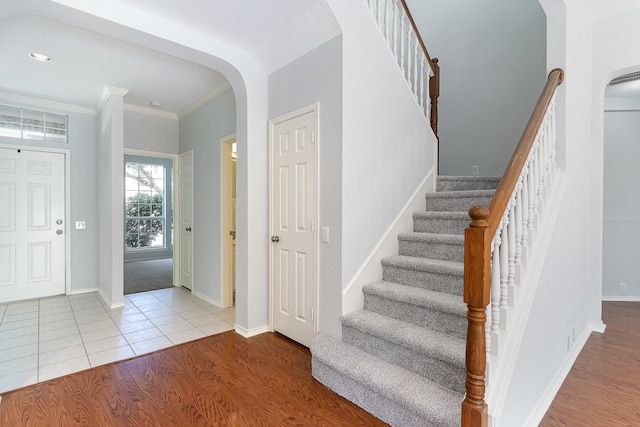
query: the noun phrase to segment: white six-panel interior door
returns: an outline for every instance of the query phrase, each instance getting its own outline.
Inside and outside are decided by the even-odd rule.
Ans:
[[[316,168],[317,105],[309,109],[301,110],[272,121],[270,136],[270,195],[271,263],[270,267],[271,281],[271,313],[273,329],[308,347],[316,333],[315,307],[316,303]]]
[[[0,147],[0,303],[5,302],[64,294],[66,289],[65,273],[66,263],[66,233],[68,229],[65,214],[65,157],[63,153],[48,152]]]

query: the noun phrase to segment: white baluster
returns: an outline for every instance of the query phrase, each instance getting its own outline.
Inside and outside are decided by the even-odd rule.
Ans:
[[[501,243],[500,232],[496,232],[493,245],[492,263],[491,272],[491,288],[490,292],[491,296],[492,314],[492,331],[498,331],[500,322],[500,274],[501,270],[500,263],[500,255]]]
[[[509,292],[509,302],[512,306],[515,301],[515,289],[516,271],[515,262],[517,242],[517,226],[516,203],[516,198],[518,191],[516,188],[516,192],[513,196],[509,208],[509,216],[511,219],[508,224],[508,275],[507,284]]]
[[[389,21],[388,4],[388,0],[382,0],[383,2],[383,8],[382,8],[384,16],[383,17],[383,34],[385,39],[389,41]]]
[[[416,35],[414,46],[414,52],[413,54],[415,71],[414,72],[414,78],[413,80],[412,89],[416,95],[418,90],[417,83],[418,76],[419,72],[419,62],[418,64],[419,59],[418,55],[419,49],[419,43]]]
[[[399,56],[397,50],[398,46],[397,41],[397,35],[398,13],[397,15],[398,9],[398,4],[397,0],[392,0],[391,7],[391,26],[392,24],[391,33],[391,48],[394,56],[397,60]]]
[[[419,95],[418,100],[419,104],[423,109],[424,112],[424,94],[423,96],[424,88],[424,67],[425,61],[421,54],[420,64],[419,83]]]
[[[405,67],[405,45],[406,13],[404,8],[399,8],[400,14],[400,66],[404,75],[406,70]]]
[[[411,51],[412,47],[413,35],[409,27],[407,35],[407,81],[410,83],[412,80],[412,58]]]
[[[522,264],[522,256],[523,234],[523,207],[524,203],[523,190],[523,176],[521,176],[518,181],[516,189],[515,219],[516,235],[516,247],[515,260],[516,268],[520,268]]]
[[[507,320],[505,311],[507,309],[509,292],[508,287],[508,277],[509,271],[508,254],[509,248],[508,225],[508,217],[505,215],[501,232],[500,263],[500,304],[502,328],[506,330],[506,322]]]

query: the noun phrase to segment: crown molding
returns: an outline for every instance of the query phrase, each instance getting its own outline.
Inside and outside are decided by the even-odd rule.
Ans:
[[[96,115],[96,109],[69,104],[46,100],[24,96],[0,92],[0,100],[8,102],[14,102],[23,104],[27,104],[40,107],[61,110],[83,114]]]
[[[106,85],[104,88],[101,95],[101,98],[95,110],[97,114],[100,113],[104,106],[107,100],[113,95],[124,97],[130,90]]]
[[[146,107],[142,107],[134,105],[128,104],[124,104],[124,110],[126,111],[138,113],[167,119],[178,120],[178,115],[174,113],[168,112]]]
[[[225,80],[224,82],[216,86],[209,94],[177,113],[177,118],[181,119],[185,117],[189,114],[215,98],[231,87],[231,86],[228,80]]]

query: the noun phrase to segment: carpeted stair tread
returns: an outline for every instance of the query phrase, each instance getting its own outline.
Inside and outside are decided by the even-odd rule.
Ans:
[[[381,262],[383,267],[388,266],[398,267],[421,271],[436,272],[434,273],[453,275],[458,275],[462,276],[464,272],[464,266],[462,262],[441,260],[401,255],[394,256],[383,258]]]
[[[385,422],[399,426],[459,426],[461,406],[463,395],[398,366],[384,361],[364,351],[324,334],[320,334],[314,338],[312,345],[313,363],[313,376],[331,389],[360,406]],[[380,401],[389,401],[387,405],[376,404]]]
[[[461,176],[438,176],[437,180],[436,191],[460,191],[472,189],[480,190],[481,189],[496,189],[502,177]]]
[[[427,289],[410,286],[384,281],[380,281],[363,285],[363,293],[373,295],[387,299],[405,303],[441,312],[466,318],[467,312],[467,308],[461,296],[452,294],[434,291]]]
[[[471,220],[467,211],[462,212],[442,211],[426,211],[422,212],[417,212],[413,213],[413,219],[414,223],[413,232],[421,232],[464,235],[464,230],[468,227]]]
[[[426,203],[426,211],[444,211],[467,212],[472,206],[487,206],[490,202],[496,190],[466,190],[464,191],[450,191],[429,193],[425,195]]]
[[[463,262],[457,261],[442,260],[402,255],[398,255],[382,259],[383,275],[382,279],[385,281],[421,288],[428,289],[439,292],[444,292],[459,295],[463,295],[463,285],[464,267]]]
[[[345,316],[342,321],[343,325],[358,329],[369,334],[428,356],[464,369],[465,365],[465,341],[445,334],[373,312],[366,310],[361,310]]]
[[[402,233],[398,235],[400,255],[435,259],[439,260],[464,262],[464,235],[414,232],[412,233]]]

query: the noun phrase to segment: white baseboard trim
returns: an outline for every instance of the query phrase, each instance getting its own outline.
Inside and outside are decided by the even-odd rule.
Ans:
[[[640,296],[634,295],[625,296],[621,296],[617,295],[618,296],[604,296],[602,297],[602,301],[613,302],[640,302]]]
[[[553,380],[549,385],[527,420],[524,425],[533,427],[538,426],[548,410],[553,401],[579,355],[586,343],[593,329],[586,329],[576,343]]]
[[[242,327],[235,323],[234,328],[235,332],[246,338],[248,338],[268,332],[271,332],[270,328],[267,325],[254,328],[248,329]]]
[[[342,300],[342,314],[345,315],[362,309],[364,304],[362,288],[365,284],[380,280],[382,276],[382,270],[381,259],[398,254],[398,242],[397,237],[400,233],[413,231],[413,212],[424,211],[426,204],[425,197],[426,193],[435,191],[436,179],[436,172],[433,168],[425,177],[408,200],[361,266],[343,291]]]
[[[193,295],[217,307],[218,307],[222,308],[222,304],[218,301],[203,294],[193,289],[191,291],[192,295]]]
[[[73,291],[72,295],[95,292],[97,291],[100,297],[110,309],[116,309],[125,307],[124,301],[117,303],[113,303],[110,299],[106,297],[103,290],[99,288],[93,289],[85,289]]]
[[[79,289],[71,291],[68,295],[75,295],[89,293],[95,292],[99,292],[101,295],[102,297],[102,293],[98,287],[93,287],[95,288],[89,288]]]

